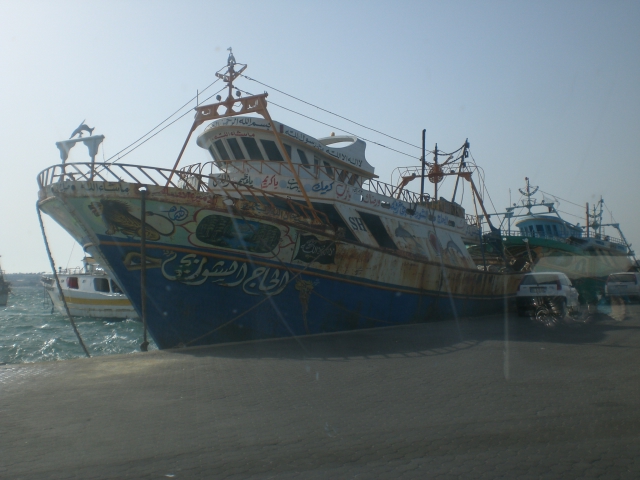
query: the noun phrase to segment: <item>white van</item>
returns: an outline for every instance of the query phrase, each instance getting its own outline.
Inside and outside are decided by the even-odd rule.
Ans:
[[[626,297],[630,299],[640,299],[640,273],[636,272],[622,272],[609,275],[605,287],[605,292],[608,297]]]

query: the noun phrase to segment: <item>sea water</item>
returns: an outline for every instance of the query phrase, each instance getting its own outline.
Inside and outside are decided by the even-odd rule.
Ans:
[[[52,304],[42,286],[13,286],[6,307],[0,307],[0,364],[8,364],[58,360],[85,357],[85,353],[79,343],[68,318],[52,308]],[[141,322],[128,319],[114,321],[90,318],[74,317],[77,327],[84,342],[92,356],[141,352],[139,347],[143,340],[143,327]],[[150,338],[150,349],[157,349]]]

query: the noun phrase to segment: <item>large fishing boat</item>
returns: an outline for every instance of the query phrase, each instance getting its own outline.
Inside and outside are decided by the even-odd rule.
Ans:
[[[99,266],[92,257],[84,257],[82,268],[62,269],[56,272],[60,283],[60,293],[53,274],[42,275],[41,282],[53,305],[63,315],[67,314],[67,307],[71,316],[106,319],[137,319],[138,315],[127,297],[115,281],[108,276],[104,269]],[[64,302],[61,294],[64,295]]]
[[[95,164],[95,148],[92,163],[65,163],[49,167],[39,174],[39,207],[59,223],[104,266],[123,289],[145,321],[158,347],[164,348],[309,334],[421,322],[458,315],[477,315],[501,311],[519,283],[520,274],[494,272],[476,264],[465,248],[465,240],[479,237],[478,220],[469,220],[460,204],[423,193],[425,179],[436,185],[449,175],[470,183],[476,199],[480,199],[472,179],[473,167],[468,161],[468,143],[451,154],[446,167],[426,160],[423,142],[422,166],[398,187],[378,181],[365,156],[366,142],[354,136],[313,137],[272,119],[267,109],[267,94],[243,96],[233,82],[246,68],[230,55],[226,71],[216,73],[227,85],[228,97],[215,103],[197,106],[193,125],[173,169],[115,163]],[[177,168],[192,133],[205,122],[209,122],[196,143],[210,153],[213,162]],[[405,184],[418,177],[423,185],[420,194],[405,190]],[[82,140],[91,145],[93,136]]]
[[[6,306],[8,302],[8,296],[11,291],[10,282],[7,282],[4,276],[4,273],[0,265],[0,306]]]
[[[586,203],[584,226],[572,223],[564,219],[556,207],[558,199],[550,194],[543,195],[541,200],[535,194],[540,194],[539,187],[531,185],[529,178],[525,178],[525,187],[519,190],[522,196],[521,200],[495,216],[501,220],[499,234],[489,231],[485,232],[482,243],[478,242],[468,248],[470,253],[478,262],[483,258],[486,263],[494,268],[507,265],[513,270],[525,272],[564,272],[578,289],[582,303],[596,303],[604,294],[605,281],[609,274],[634,269],[635,256],[618,223],[607,223],[603,222],[604,202],[602,198],[590,209]],[[615,229],[619,237],[608,235],[605,230],[606,226]]]

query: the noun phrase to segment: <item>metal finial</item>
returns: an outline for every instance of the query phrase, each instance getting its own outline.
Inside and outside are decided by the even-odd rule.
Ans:
[[[230,47],[227,49],[230,53],[229,52],[228,62],[228,66],[232,66],[236,64],[236,61],[234,56],[232,52],[232,47]]]

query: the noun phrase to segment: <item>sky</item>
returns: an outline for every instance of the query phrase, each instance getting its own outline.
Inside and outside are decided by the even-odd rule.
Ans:
[[[215,80],[215,72],[226,64],[228,47],[232,47],[237,61],[248,64],[247,75],[275,88],[417,146],[425,128],[428,147],[453,152],[468,138],[474,160],[483,168],[489,211],[501,211],[518,198],[526,176],[542,190],[558,197],[566,220],[584,225],[583,204],[603,199],[630,242],[640,249],[640,224],[638,219],[640,164],[635,143],[640,129],[640,2],[608,1],[321,1],[104,1],[0,1],[0,202],[7,214],[0,229],[0,260],[6,272],[37,272],[50,270],[36,212],[38,172],[61,161],[54,142],[66,139],[83,120],[106,138],[97,160],[111,157],[153,128]],[[419,149],[395,141],[294,100],[255,82],[243,80],[237,86],[252,93],[270,92],[268,100],[332,125],[328,127],[271,104],[271,117],[317,138],[346,131],[409,154],[402,154],[368,143],[367,157],[382,181],[388,182],[395,167],[418,164]],[[119,162],[167,167],[174,163],[193,119],[190,113]],[[82,250],[52,219],[44,215],[45,227],[57,266],[79,266]],[[209,155],[192,142],[186,150],[182,165],[208,161]],[[86,149],[81,145],[72,151],[70,161],[86,161]],[[218,83],[204,94],[204,98],[217,91]]]

